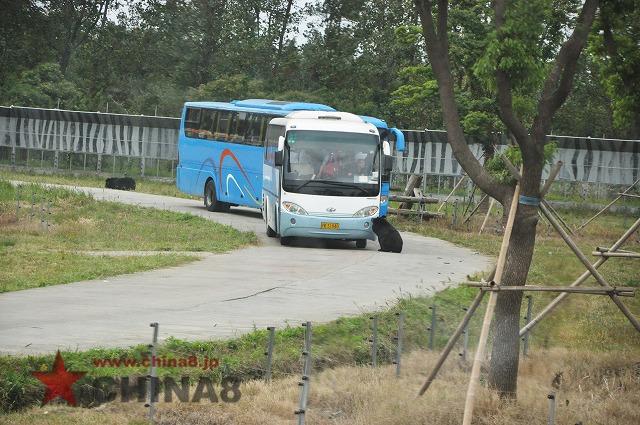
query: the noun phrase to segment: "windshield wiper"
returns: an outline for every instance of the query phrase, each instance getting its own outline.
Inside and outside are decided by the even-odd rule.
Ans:
[[[295,192],[313,182],[337,186],[350,188],[357,189],[363,193],[367,196],[369,196],[369,192],[359,186],[352,184],[342,182],[338,182],[325,180],[310,180],[295,188]]]

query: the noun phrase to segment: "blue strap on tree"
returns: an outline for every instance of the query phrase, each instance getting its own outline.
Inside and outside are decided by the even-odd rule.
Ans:
[[[519,198],[519,204],[535,206],[539,206],[540,202],[540,198],[534,197],[530,197],[522,195],[520,195]]]

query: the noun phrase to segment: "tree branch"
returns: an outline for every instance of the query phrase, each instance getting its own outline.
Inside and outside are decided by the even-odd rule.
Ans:
[[[487,171],[474,156],[466,142],[460,122],[460,118],[455,99],[453,80],[448,57],[447,12],[448,4],[447,0],[438,0],[438,34],[436,30],[432,12],[433,8],[433,2],[428,0],[414,0],[420,18],[428,57],[438,84],[440,97],[447,134],[448,141],[456,159],[472,180],[486,193],[503,203],[507,198],[510,188],[503,184],[498,183]]]
[[[537,115],[534,120],[532,131],[538,136],[543,136],[547,133],[553,116],[569,95],[575,74],[578,60],[587,40],[599,4],[598,0],[586,0],[579,15],[575,28],[571,35],[562,46],[557,56],[553,67],[544,83],[542,95],[538,103]]]
[[[505,71],[497,69],[496,74],[497,99],[500,116],[506,127],[514,136],[524,155],[529,149],[529,133],[523,124],[514,113],[511,83],[509,78]],[[497,32],[504,25],[505,19],[506,2],[502,0],[494,0],[495,27]]]

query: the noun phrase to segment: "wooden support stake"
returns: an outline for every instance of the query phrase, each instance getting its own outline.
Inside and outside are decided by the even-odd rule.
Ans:
[[[497,299],[497,294],[491,291],[481,330],[480,337],[473,364],[466,399],[463,420],[463,425],[470,425],[472,418],[476,395],[476,388],[479,380],[481,363],[483,363],[490,326],[494,312]],[[506,227],[496,268],[495,280],[498,284],[501,282],[508,248],[517,209],[520,190],[520,184],[518,183],[515,188],[510,208]]]
[[[435,204],[439,202],[437,198],[428,197],[424,196],[415,196],[397,195],[391,194],[393,195],[389,195],[389,200],[394,201],[407,203],[414,204],[412,203],[423,204]]]
[[[470,213],[468,217],[464,220],[463,224],[467,223],[479,209],[488,196],[489,195],[485,194],[474,208]],[[465,211],[464,210],[463,215],[467,212]]]
[[[493,208],[495,203],[495,199],[493,198],[491,198],[490,204],[487,212],[484,219],[478,234],[482,234],[491,214]]]
[[[629,286],[615,286],[608,288],[604,288],[601,286],[590,287],[558,286],[536,286],[532,285],[520,286],[507,286],[493,285],[480,282],[465,282],[461,284],[465,286],[470,286],[474,288],[479,288],[484,291],[493,291],[497,292],[506,291],[544,292],[569,292],[579,294],[596,293],[599,295],[606,295],[609,293],[620,293],[631,294],[632,297],[636,289],[636,288]]]
[[[462,183],[466,178],[468,176],[464,175],[461,178],[444,200],[441,204],[437,210],[437,212],[440,212],[441,210],[448,201],[450,198]]]
[[[551,302],[533,319],[525,326],[520,331],[520,336],[522,336],[528,332],[540,322],[545,317],[553,311],[570,293],[561,293]],[[616,252],[640,227],[640,217],[612,246],[609,250],[609,252]],[[575,287],[580,285],[592,274],[587,270],[570,285],[570,287]],[[606,262],[611,257],[601,257],[593,264],[593,268],[596,269]]]
[[[559,214],[551,205],[552,204],[546,203],[547,206],[551,212],[571,235],[575,236],[575,232],[574,231],[562,218]]]
[[[640,258],[640,253],[630,252],[610,252],[594,251],[593,250],[592,255],[596,256],[605,257],[610,257],[631,258]]]
[[[547,179],[540,192],[540,197],[543,198],[547,193],[551,186],[551,185],[555,180],[560,171],[563,164],[563,162],[562,161],[558,161],[553,167],[550,171],[549,177]]]
[[[412,174],[409,178],[406,185],[405,190],[403,194],[405,196],[412,196],[414,193],[413,189],[420,186],[422,181],[423,175]],[[406,202],[402,202],[398,207],[398,209],[411,209],[413,203]]]
[[[627,193],[618,193],[618,195],[626,197],[639,198],[640,198],[640,195],[631,194]]]
[[[586,226],[596,218],[606,211],[607,210],[623,196],[629,192],[639,181],[640,183],[640,178],[638,178],[638,179],[621,194],[620,194],[613,200],[593,216],[577,228],[576,230],[580,230]]]
[[[479,287],[482,291],[493,292],[511,292],[515,291],[534,292],[560,292],[575,293],[599,295],[606,295],[613,294],[621,296],[634,296],[635,292],[635,288],[631,287],[613,287],[609,288],[597,287],[568,287],[538,286],[489,286],[469,283],[465,283],[464,286]]]

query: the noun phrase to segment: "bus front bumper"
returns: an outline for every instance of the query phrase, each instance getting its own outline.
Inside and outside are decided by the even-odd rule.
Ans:
[[[284,237],[305,237],[322,238],[346,240],[353,240],[366,239],[374,241],[376,237],[372,229],[372,220],[376,217],[324,217],[292,214],[281,210],[280,235]],[[327,229],[322,226],[326,223],[330,223],[329,226],[338,227],[337,229]]]

